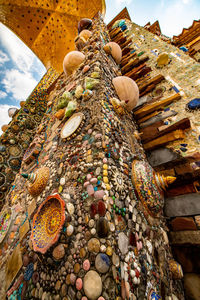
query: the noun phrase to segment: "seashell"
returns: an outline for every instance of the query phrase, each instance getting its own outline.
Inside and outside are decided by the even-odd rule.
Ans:
[[[70,51],[65,57],[63,61],[63,67],[64,71],[67,76],[72,74],[79,66],[84,60],[85,59],[85,55],[79,51]]]
[[[85,29],[84,31],[83,29],[79,35],[79,37],[84,39],[86,41],[92,36],[92,32],[88,30]]]
[[[103,48],[106,53],[111,55],[118,65],[119,64],[120,64],[122,56],[122,51],[120,47],[117,43],[113,42],[110,42],[106,44]]]
[[[117,94],[120,100],[125,102],[124,106],[128,111],[132,111],[132,110],[137,104],[139,97],[139,90],[137,85],[134,80],[126,76],[117,76],[119,77],[115,77],[112,81],[113,84]]]

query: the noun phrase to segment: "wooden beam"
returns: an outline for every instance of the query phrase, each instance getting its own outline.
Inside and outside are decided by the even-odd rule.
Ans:
[[[165,197],[165,201],[164,212],[167,217],[187,216],[192,216],[199,215],[200,213],[200,194],[198,193],[191,193],[189,194],[182,195],[166,198]]]
[[[163,136],[153,140],[147,143],[143,144],[144,149],[147,151],[151,150],[157,147],[162,146],[171,142],[175,140],[182,139],[185,137],[184,132],[183,130],[176,130]]]
[[[173,245],[180,245],[187,244],[196,245],[200,245],[200,230],[187,230],[189,231],[184,231],[170,232],[169,235],[170,239],[170,243]]]
[[[181,99],[181,95],[178,93],[176,94],[174,94],[174,95],[155,103],[147,105],[141,108],[140,108],[134,112],[134,115],[136,119],[140,119],[145,116],[155,111],[155,110],[162,109],[176,100],[177,100]]]
[[[184,129],[188,129],[191,127],[190,120],[187,118],[185,118],[169,126],[163,130],[159,131],[159,126],[160,126],[165,123],[162,121],[160,121],[156,123],[141,130],[140,132],[143,133],[141,137],[142,141],[145,142],[151,141],[151,140],[164,135],[175,130],[179,129],[186,130]]]

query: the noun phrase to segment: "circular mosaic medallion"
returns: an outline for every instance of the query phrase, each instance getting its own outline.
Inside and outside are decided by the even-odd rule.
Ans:
[[[39,207],[37,212],[34,216],[33,221],[33,225],[32,229],[31,238],[33,245],[34,251],[38,251],[44,254],[58,239],[61,230],[65,220],[65,203],[59,195],[55,194],[48,197]]]
[[[0,242],[1,244],[4,239],[10,227],[10,226],[12,219],[12,213],[10,209],[7,209],[3,211],[0,216]]]
[[[146,162],[145,161],[141,161],[135,160],[132,165],[132,181],[136,189],[138,195],[143,205],[149,213],[151,216],[155,216],[161,211],[164,204],[164,195],[163,193],[158,187],[155,180],[155,173],[151,166]]]
[[[21,148],[18,146],[10,146],[9,148],[9,152],[11,156],[16,157],[18,157],[21,153]]]
[[[83,119],[84,115],[85,114],[79,113],[75,113],[75,114],[71,116],[69,120],[65,123],[61,131],[61,138],[68,138],[70,136],[77,130],[81,123]]]

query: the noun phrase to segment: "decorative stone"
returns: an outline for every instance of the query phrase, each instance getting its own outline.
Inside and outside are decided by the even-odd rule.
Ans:
[[[124,232],[120,232],[118,236],[118,246],[122,254],[125,255],[128,251],[128,237],[126,236]]]
[[[88,250],[89,252],[93,252],[98,253],[100,250],[100,243],[98,239],[96,238],[91,238],[88,242]]]
[[[83,263],[83,268],[86,272],[87,271],[90,269],[90,262],[87,258]]]
[[[76,281],[76,288],[77,290],[81,290],[83,286],[83,283],[81,278],[78,278]]]
[[[52,254],[54,258],[54,259],[59,260],[63,258],[65,254],[65,249],[63,245],[64,244],[59,244],[59,245],[55,247]]]
[[[95,88],[96,88],[96,87],[99,83],[100,82],[99,79],[95,79],[88,77],[86,77],[85,80],[85,89],[91,90]]]
[[[70,282],[73,286],[75,283],[76,279],[76,275],[73,273],[71,273],[70,276]]]
[[[94,187],[90,184],[91,185],[87,185],[87,192],[89,196],[93,196],[94,194]]]
[[[76,88],[75,92],[75,96],[77,99],[81,99],[79,98],[81,97],[84,90],[82,86],[80,85],[79,84]]]
[[[79,254],[81,258],[84,258],[86,256],[86,252],[85,248],[81,248],[80,251],[80,252]]]
[[[193,110],[198,109],[200,109],[200,98],[196,98],[192,100],[187,104],[187,105],[189,109]]]
[[[77,273],[80,271],[80,264],[78,263],[77,262],[74,266],[74,272]]]
[[[87,272],[84,278],[84,282],[83,285],[84,291],[87,297],[92,300],[96,299],[101,295],[102,289],[102,283],[101,278],[97,272],[92,270],[88,272]]]
[[[71,203],[67,203],[66,207],[67,205],[67,209],[70,215],[74,214],[74,205]]]
[[[99,253],[96,258],[95,262],[95,266],[98,272],[102,273],[106,273],[109,269],[110,265],[110,261],[109,257],[105,254],[101,253]]]
[[[98,190],[100,191],[95,191],[94,194],[95,199],[99,200],[97,199],[103,199],[103,198],[105,194],[104,190]]]
[[[106,250],[106,254],[110,256],[112,256],[113,251],[111,246],[108,246]]]
[[[82,71],[84,73],[85,73],[91,68],[89,67],[91,66],[88,65],[84,66],[84,67]]]
[[[74,227],[70,224],[71,225],[67,226],[67,235],[70,236],[72,235],[74,231]]]
[[[97,204],[98,209],[97,207],[99,215],[103,217],[104,215],[105,217],[106,209],[104,202],[100,200],[99,202],[98,200],[98,206]]]
[[[65,178],[63,176],[60,180],[60,185],[64,186],[65,184]]]
[[[114,266],[119,267],[120,261],[119,257],[120,256],[116,255],[115,251],[112,255],[112,261],[113,265],[116,265]]]
[[[100,217],[98,221],[97,222],[97,233],[100,238],[104,238],[108,236],[109,229],[108,222],[104,217]]]

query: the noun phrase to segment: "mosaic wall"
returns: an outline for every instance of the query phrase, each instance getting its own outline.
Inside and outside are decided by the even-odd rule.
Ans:
[[[17,174],[12,192],[7,199],[1,217],[0,259],[1,263],[0,276],[2,284],[1,289],[1,299],[7,293],[8,299],[97,299],[101,300],[114,299],[184,299],[181,282],[182,272],[180,265],[175,262],[171,254],[164,219],[162,215],[163,194],[157,180],[163,183],[164,179],[158,179],[147,161],[131,114],[111,104],[113,97],[117,98],[112,82],[113,78],[122,74],[111,56],[107,56],[102,47],[110,40],[101,16],[92,22],[92,35],[82,49],[85,56],[84,61],[74,73],[67,77],[63,74],[52,91],[45,116],[32,142],[23,158],[20,172],[23,176]],[[37,154],[37,167],[33,163],[35,150]],[[13,203],[10,209],[8,203]]]
[[[50,68],[38,84],[27,100],[21,103],[22,107],[15,112],[10,123],[4,127],[5,132],[1,135],[0,140],[0,210],[1,210],[5,201],[5,198],[12,186],[12,182],[13,182],[16,175],[19,171],[21,166],[21,162],[24,154],[34,136],[36,129],[40,123],[46,110],[47,104],[48,95],[47,90],[54,81],[58,76],[58,75],[54,70]]]

